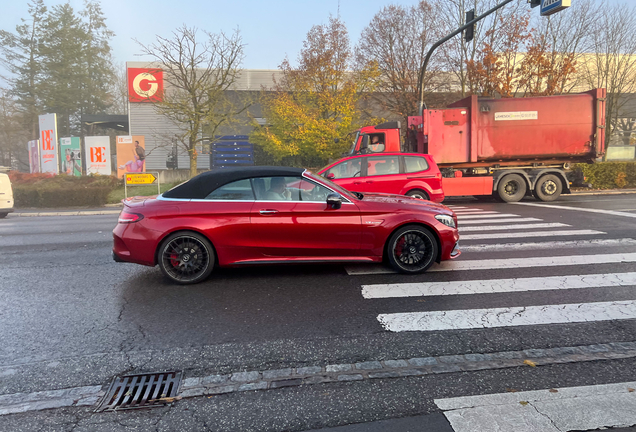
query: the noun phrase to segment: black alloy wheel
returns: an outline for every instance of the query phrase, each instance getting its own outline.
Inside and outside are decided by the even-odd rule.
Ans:
[[[390,238],[387,244],[387,256],[390,264],[397,272],[414,274],[424,272],[434,263],[438,253],[438,249],[437,242],[433,234],[427,229],[423,227],[415,225],[408,225],[397,230]]]
[[[430,199],[427,193],[419,189],[415,189],[410,191],[405,195],[418,199],[425,200],[430,200]]]
[[[523,177],[517,174],[508,174],[503,177],[498,184],[497,191],[500,199],[506,202],[516,202],[521,200],[525,196],[527,189],[526,183]]]
[[[562,190],[562,183],[561,179],[557,176],[552,174],[548,174],[541,177],[537,183],[535,187],[534,195],[538,199],[545,202],[555,201],[561,194]]]
[[[214,268],[215,256],[211,243],[203,236],[193,232],[179,232],[171,235],[166,238],[160,248],[158,259],[161,271],[170,279],[175,282],[181,284],[192,284],[200,282],[209,276]]]

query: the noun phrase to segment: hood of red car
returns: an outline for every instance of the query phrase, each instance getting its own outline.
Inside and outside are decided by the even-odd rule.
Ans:
[[[452,214],[452,212],[449,208],[442,204],[436,203],[430,201],[418,199],[402,195],[374,193],[365,193],[364,195],[363,202],[374,202],[391,203],[403,205],[414,205],[420,207],[426,207],[428,210],[435,211],[442,213]]]

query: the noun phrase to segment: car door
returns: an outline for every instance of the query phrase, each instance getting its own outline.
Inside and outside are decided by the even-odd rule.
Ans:
[[[266,195],[261,197],[257,193],[257,200],[252,210],[250,230],[265,260],[269,257],[273,259],[282,257],[304,259],[312,257],[320,258],[329,257],[350,257],[359,255],[361,228],[361,221],[359,209],[355,204],[344,199],[340,209],[329,208],[326,203],[327,194],[334,192],[320,184],[302,177],[285,177],[287,191],[285,200],[273,200]],[[261,178],[267,189],[272,182],[272,178]]]
[[[400,173],[400,159],[398,155],[387,155],[383,156],[371,156],[367,157],[366,170],[363,170],[363,177],[360,179],[363,183],[361,192],[368,193],[386,193],[395,194],[399,193],[405,180],[405,175]]]

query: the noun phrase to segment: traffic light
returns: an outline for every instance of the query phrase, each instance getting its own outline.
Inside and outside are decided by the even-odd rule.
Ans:
[[[529,0],[529,1],[531,8],[533,8],[541,5],[541,0]]]
[[[466,42],[469,42],[473,39],[474,35],[474,23],[464,30],[464,38]],[[467,12],[466,11],[465,18],[465,23],[467,23],[471,21],[475,18],[475,11],[474,9]]]

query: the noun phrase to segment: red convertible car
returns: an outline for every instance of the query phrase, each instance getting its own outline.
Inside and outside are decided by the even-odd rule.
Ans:
[[[456,214],[443,205],[404,196],[350,192],[330,181],[303,169],[282,167],[243,167],[205,172],[159,196],[151,198],[141,197],[124,200],[124,206],[114,231],[113,259],[119,262],[130,262],[150,266],[158,265],[164,274],[173,281],[182,284],[198,283],[208,277],[216,265],[220,267],[295,262],[389,262],[395,270],[405,273],[421,273],[434,263],[459,256]]]

